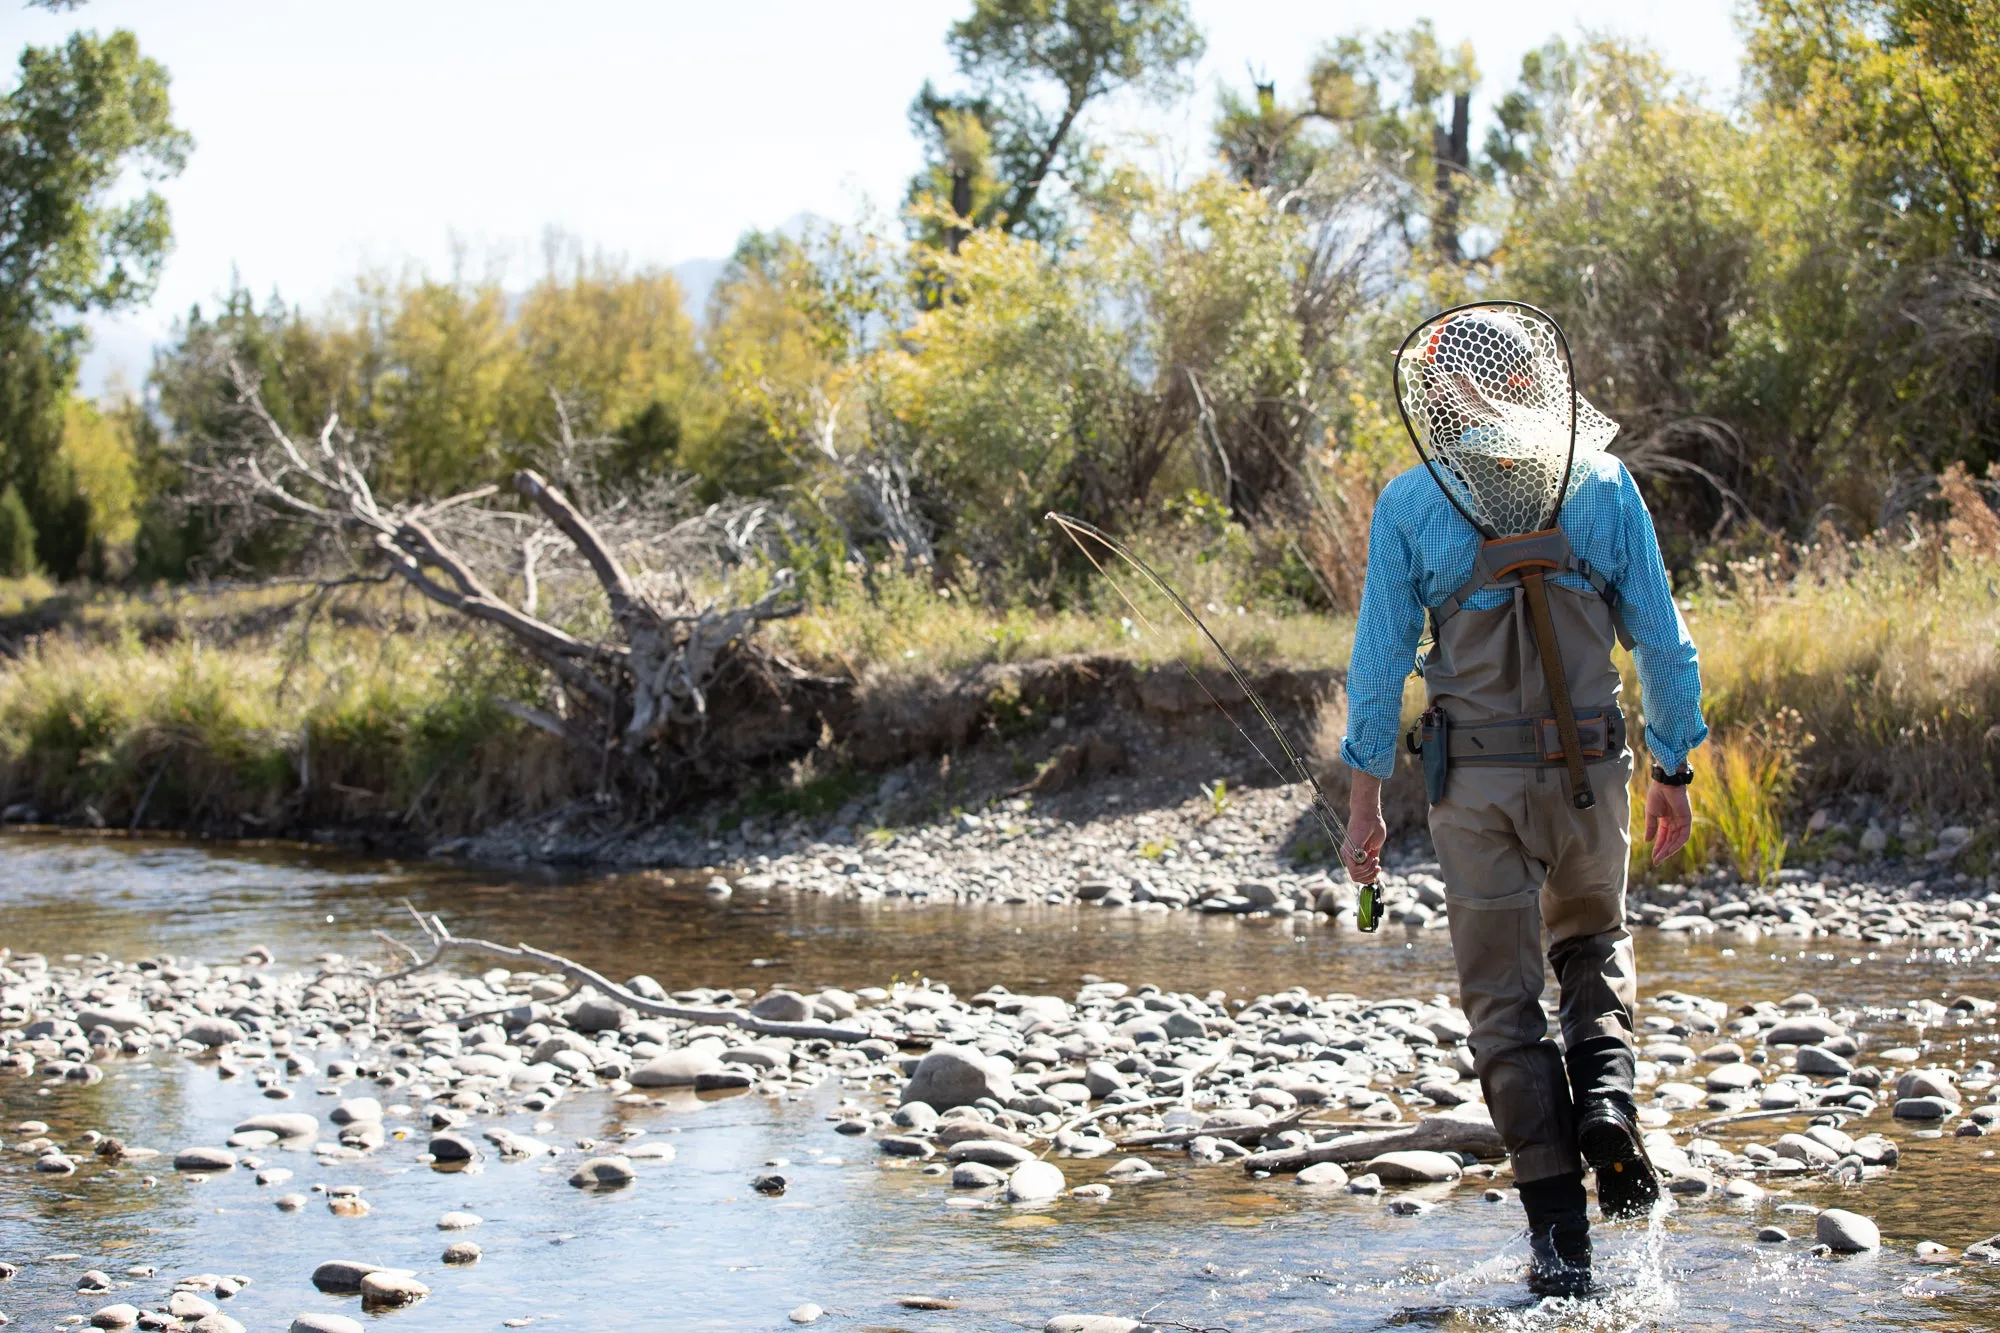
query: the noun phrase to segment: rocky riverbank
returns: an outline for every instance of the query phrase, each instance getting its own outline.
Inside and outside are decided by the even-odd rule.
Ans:
[[[705,867],[715,891],[782,889],[860,899],[1002,904],[1087,902],[1104,909],[1321,915],[1351,921],[1355,895],[1339,867],[1324,859],[1316,825],[1291,789],[1211,787],[1186,800],[1168,801],[1146,779],[1101,781],[1054,801],[1006,800],[985,811],[857,834],[847,822],[820,829],[751,821],[715,839],[671,829],[625,839],[607,852],[623,864]],[[1937,844],[1921,855],[1885,859],[1886,841],[1864,837],[1871,854],[1782,871],[1772,885],[1743,884],[1721,870],[1695,882],[1636,886],[1629,898],[1629,920],[1673,932],[1726,932],[1734,940],[1834,937],[1880,944],[1972,945],[2000,940],[2000,875],[1971,873],[1953,854],[1973,843],[1969,828],[1948,826],[1933,833],[1910,831],[1911,845]],[[1407,928],[1443,927],[1447,896],[1426,842],[1416,837],[1391,850],[1383,883],[1388,919]],[[478,860],[527,860],[513,835],[507,839],[446,849]]]
[[[688,1167],[699,1143],[630,1123],[644,1108],[738,1096],[823,1105],[829,1133],[917,1189],[1004,1209],[1086,1209],[1118,1192],[1171,1188],[1169,1172],[1204,1167],[1292,1181],[1328,1205],[1421,1214],[1459,1188],[1505,1203],[1510,1174],[1471,1072],[1464,1017],[1442,996],[1180,993],[1089,978],[1074,995],[955,994],[927,984],[814,993],[690,990],[668,995],[645,977],[580,987],[575,969],[430,970],[377,981],[375,967],[329,956],[311,970],[281,970],[263,950],[220,966],[169,959],[58,961],[0,951],[0,1077],[37,1081],[47,1098],[66,1098],[139,1061],[183,1061],[241,1091],[241,1116],[225,1142],[143,1145],[116,1123],[58,1138],[39,1120],[5,1126],[4,1172],[50,1179],[109,1175],[121,1189],[152,1190],[250,1172],[271,1208],[367,1219],[368,1187],[311,1180],[360,1170],[426,1168],[438,1185],[438,1244],[372,1243],[364,1221],[311,1271],[165,1275],[148,1262],[72,1274],[78,1315],[103,1328],[240,1329],[222,1305],[252,1281],[354,1295],[363,1310],[438,1300],[476,1280],[478,1217],[450,1205],[454,1171],[554,1168],[580,1191],[646,1190],[648,1175]],[[1830,1255],[1884,1244],[1865,1210],[1869,1187],[1897,1168],[1900,1139],[2000,1134],[1993,1000],[1970,994],[1855,1013],[1797,995],[1738,1006],[1672,991],[1645,1002],[1640,1091],[1650,1150],[1680,1208],[1735,1208],[1760,1239]],[[1927,1237],[1917,1254],[1932,1262],[2000,1263],[2000,1236]],[[560,1102],[598,1100],[604,1134],[557,1143],[548,1117]],[[775,1198],[793,1184],[789,1162],[772,1161],[743,1186]],[[352,1333],[350,1317],[309,1309],[291,1326],[306,1333]],[[1130,1330],[1137,1320],[1058,1315],[1050,1329]]]

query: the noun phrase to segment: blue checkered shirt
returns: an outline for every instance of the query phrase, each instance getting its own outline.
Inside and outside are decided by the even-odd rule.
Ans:
[[[1419,465],[1392,480],[1378,498],[1371,527],[1367,573],[1347,679],[1348,725],[1340,756],[1350,767],[1385,779],[1391,775],[1400,738],[1402,694],[1426,626],[1426,610],[1438,606],[1470,577],[1481,537],[1447,499],[1426,469]],[[1564,502],[1558,521],[1574,552],[1617,590],[1620,613],[1635,643],[1634,654],[1642,689],[1647,747],[1656,761],[1672,773],[1709,734],[1700,709],[1701,689],[1696,649],[1674,602],[1649,512],[1630,474],[1616,457],[1602,453]],[[1469,611],[1503,605],[1508,591],[1482,589],[1464,604]],[[1567,573],[1551,580],[1588,590],[1586,581]]]

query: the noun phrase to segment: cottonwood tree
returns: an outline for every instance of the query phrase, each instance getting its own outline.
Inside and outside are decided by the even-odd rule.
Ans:
[[[971,91],[948,96],[927,82],[910,109],[912,127],[925,148],[927,165],[911,184],[911,202],[935,200],[975,227],[997,226],[1012,233],[1050,239],[1062,230],[1062,214],[1042,197],[1043,188],[1056,175],[1074,179],[1087,170],[1087,153],[1080,147],[1079,120],[1091,104],[1123,88],[1160,96],[1181,90],[1186,68],[1199,58],[1205,44],[1183,0],[975,0],[973,11],[950,28],[946,42]],[[954,251],[964,232],[945,228],[944,239]],[[934,225],[931,215],[922,215],[920,225]]]

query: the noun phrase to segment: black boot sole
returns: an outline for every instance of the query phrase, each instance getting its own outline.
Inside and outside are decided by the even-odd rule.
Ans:
[[[1661,1197],[1658,1177],[1634,1129],[1613,1111],[1587,1111],[1578,1136],[1579,1151],[1595,1173],[1599,1206],[1605,1219],[1624,1220],[1647,1216]]]

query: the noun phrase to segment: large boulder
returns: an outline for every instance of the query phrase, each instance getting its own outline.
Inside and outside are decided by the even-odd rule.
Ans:
[[[973,1048],[941,1044],[934,1047],[922,1058],[902,1092],[901,1102],[923,1102],[941,1112],[952,1108],[971,1105],[983,1098],[990,1098],[1004,1105],[1016,1094],[1013,1083],[1005,1065]]]

